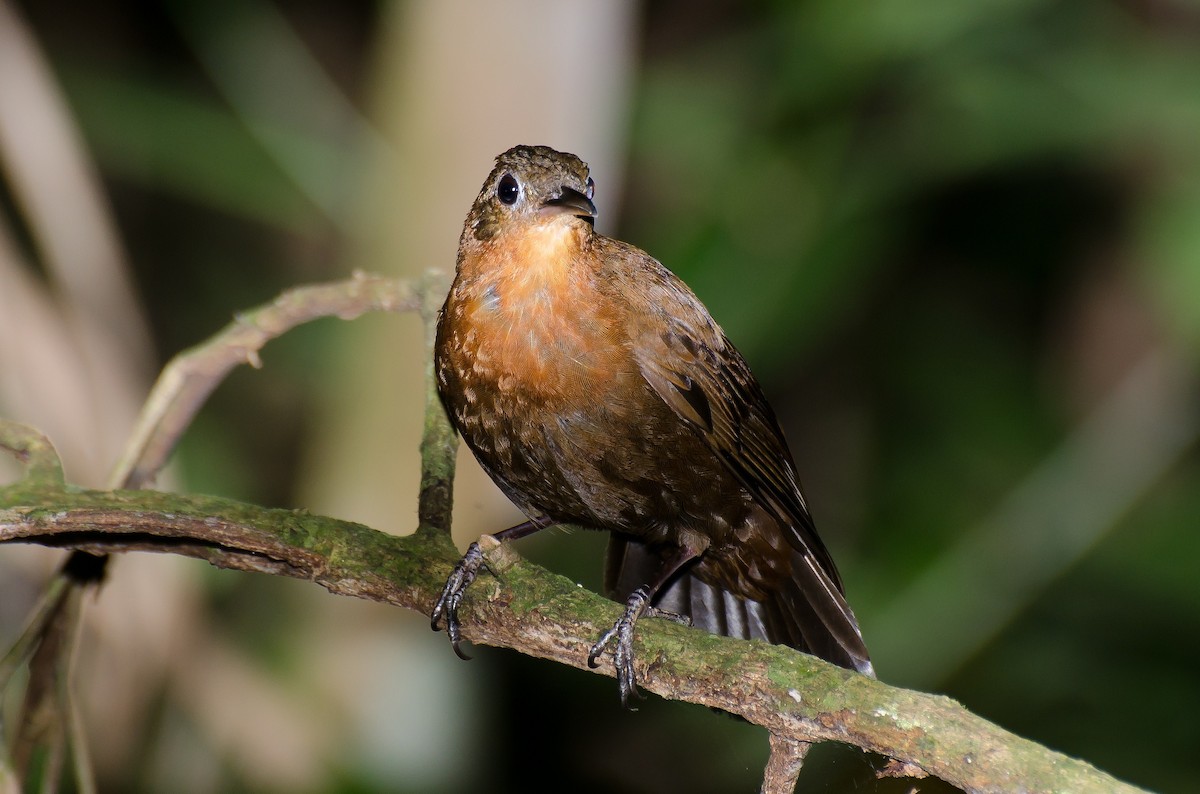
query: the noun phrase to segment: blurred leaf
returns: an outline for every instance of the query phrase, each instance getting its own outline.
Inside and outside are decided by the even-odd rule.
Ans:
[[[73,107],[102,167],[149,189],[169,192],[223,211],[293,231],[302,231],[311,226],[317,213],[314,207],[299,193],[238,119],[215,101],[149,77],[80,70],[66,72],[64,79]],[[324,153],[321,143],[281,129],[276,135],[293,139],[292,145]]]
[[[1173,334],[1192,349],[1193,356],[1200,352],[1200,172],[1194,171],[1175,174],[1166,190],[1149,202],[1141,219],[1141,247],[1150,265],[1143,273],[1156,300],[1163,310],[1164,318]]]

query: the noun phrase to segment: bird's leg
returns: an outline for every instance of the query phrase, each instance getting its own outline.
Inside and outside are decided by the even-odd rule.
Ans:
[[[588,658],[589,667],[594,668],[598,667],[598,659],[609,644],[615,640],[614,663],[622,706],[629,709],[628,701],[631,695],[640,698],[641,694],[637,688],[633,664],[633,629],[637,621],[645,611],[652,597],[648,586],[642,586],[633,591],[627,600],[625,612],[611,628],[607,630],[591,648]]]
[[[444,621],[449,639],[456,655],[465,660],[470,658],[460,649],[461,633],[458,610],[467,587],[474,581],[483,562],[483,553],[478,542],[472,542],[461,560],[456,564],[432,610],[431,617],[431,626],[434,631],[440,630],[439,624]],[[544,515],[515,526],[498,532],[492,536],[501,543],[522,538],[548,526],[553,522]]]
[[[650,583],[635,589],[627,599],[625,611],[615,624],[600,637],[590,650],[587,663],[593,668],[597,667],[599,658],[610,644],[614,644],[614,663],[622,706],[629,709],[629,696],[642,697],[637,688],[633,662],[633,631],[638,620],[644,613],[676,619],[683,616],[657,610],[650,605],[656,594],[673,575],[698,555],[697,551],[681,547],[671,556],[664,560],[654,580]]]

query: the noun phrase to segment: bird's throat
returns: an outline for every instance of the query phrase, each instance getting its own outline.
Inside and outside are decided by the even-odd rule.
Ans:
[[[519,315],[531,311],[545,315],[552,314],[554,304],[558,299],[575,295],[589,276],[581,265],[581,256],[590,228],[580,222],[561,217],[549,223],[529,224],[514,234],[499,235],[486,244],[467,252],[460,266],[461,275],[484,288],[488,298],[483,309]]]
[[[596,298],[595,274],[586,249],[590,227],[563,218],[551,223],[533,225],[518,235],[498,236],[486,245],[464,252],[454,293],[463,326],[477,330],[463,352],[475,362],[495,367],[501,389],[522,380],[548,394],[594,387],[595,381],[611,374],[617,341],[604,345],[611,322]]]
[[[561,288],[565,281],[578,274],[577,261],[583,245],[583,235],[578,223],[561,217],[552,222],[535,225],[509,243],[510,272],[509,278],[521,286],[536,290],[543,288]]]

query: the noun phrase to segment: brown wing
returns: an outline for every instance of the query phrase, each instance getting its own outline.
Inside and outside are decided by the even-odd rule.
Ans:
[[[768,606],[785,610],[789,621],[803,635],[797,643],[779,640],[873,676],[873,670],[855,618],[843,595],[840,577],[828,551],[817,534],[798,484],[794,465],[780,427],[749,367],[687,287],[654,261],[652,293],[657,311],[652,320],[635,329],[632,347],[639,370],[654,392],[683,420],[693,428],[734,476],[777,521],[795,552],[792,578]]]
[[[644,335],[634,347],[639,370],[656,393],[679,416],[696,429],[718,457],[759,502],[785,527],[789,543],[798,551],[814,556],[839,591],[843,586],[828,551],[817,534],[800,489],[791,455],[775,416],[746,362],[704,311],[698,300],[688,292],[676,299],[694,301],[702,312],[670,312],[666,331]],[[704,327],[689,326],[680,318],[688,316],[703,316],[707,321]]]

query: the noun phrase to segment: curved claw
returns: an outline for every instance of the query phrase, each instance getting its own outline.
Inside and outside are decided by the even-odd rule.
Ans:
[[[591,669],[596,669],[599,665],[598,659],[604,652],[607,647],[617,635],[618,629],[619,621],[603,634],[591,648],[588,657],[588,664]]]
[[[461,659],[466,660],[471,658],[461,650],[461,628],[458,616],[458,609],[468,586],[474,581],[483,562],[483,555],[480,545],[476,542],[471,544],[463,558],[456,564],[431,612],[431,628],[435,631],[441,630],[439,625],[444,621],[448,636],[455,654]]]
[[[647,589],[643,587],[634,591],[628,598],[625,611],[615,624],[601,636],[591,648],[588,657],[589,668],[596,668],[600,657],[609,645],[615,642],[614,653],[614,664],[622,706],[633,711],[629,704],[630,696],[641,698],[642,696],[636,685],[636,678],[634,670],[633,632],[637,621],[646,610],[650,600],[650,595]]]
[[[461,648],[460,644],[461,640],[461,636],[451,636],[450,638],[452,649],[458,658],[464,661],[470,661],[472,657],[465,653]],[[457,629],[457,622],[454,627]]]

